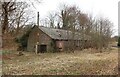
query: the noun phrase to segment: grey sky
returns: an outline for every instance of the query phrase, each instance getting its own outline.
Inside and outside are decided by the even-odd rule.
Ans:
[[[96,17],[106,17],[112,21],[114,23],[115,35],[118,35],[118,30],[117,32],[118,28],[118,1],[120,0],[43,0],[41,4],[36,5],[36,12],[39,11],[40,13],[40,17],[43,18],[47,16],[49,12],[53,11],[53,12],[57,10],[58,10],[59,6],[61,6],[59,5],[63,3],[67,4],[74,5],[80,6],[79,7],[82,11],[86,13],[91,14]]]
[[[111,21],[114,23],[114,27],[113,27],[115,32],[114,35],[118,35],[118,3],[120,0],[42,0],[42,2],[40,4],[36,2],[34,1],[36,0],[30,0],[30,1],[34,2],[34,6],[35,4],[36,9],[34,9],[37,14],[38,10],[40,13],[40,18],[43,19],[51,12],[53,12],[57,11],[60,5],[61,4],[63,3],[71,5],[75,5],[79,7],[80,9],[81,10],[86,13],[89,14],[91,14],[95,17],[106,17]],[[25,1],[29,1],[29,0],[25,0]]]

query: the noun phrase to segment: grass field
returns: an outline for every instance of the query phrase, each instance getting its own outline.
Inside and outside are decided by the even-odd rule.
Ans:
[[[109,49],[105,49],[103,53],[97,53],[96,50],[92,49],[86,49],[81,51],[77,51],[74,53],[44,53],[36,54],[33,52],[24,52],[24,55],[20,56],[17,55],[18,52],[16,51],[3,51],[3,74],[8,75],[97,75],[111,75],[116,74],[118,73],[117,69],[118,61],[118,48],[116,47],[112,47]]]

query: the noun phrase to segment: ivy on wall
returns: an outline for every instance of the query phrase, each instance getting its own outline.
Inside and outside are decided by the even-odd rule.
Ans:
[[[52,52],[56,52],[56,48],[55,41],[53,40],[50,41],[50,46],[49,51]]]

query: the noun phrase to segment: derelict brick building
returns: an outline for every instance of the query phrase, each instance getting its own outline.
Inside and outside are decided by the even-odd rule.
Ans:
[[[36,26],[35,25],[32,29],[31,33],[29,35],[27,47],[27,51],[35,51],[35,46],[38,45],[38,52],[47,52],[60,51],[64,51],[68,49],[72,49],[74,45],[75,49],[79,49],[81,45],[80,45],[83,40],[81,40],[81,36],[80,33],[75,32],[74,36],[73,37],[73,33],[70,31],[60,29],[50,28],[39,26],[41,27]],[[88,39],[89,38],[84,38],[84,40],[87,44]]]

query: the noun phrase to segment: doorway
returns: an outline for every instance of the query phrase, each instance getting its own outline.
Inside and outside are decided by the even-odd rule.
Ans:
[[[47,52],[47,45],[39,45],[39,52],[43,53]]]

